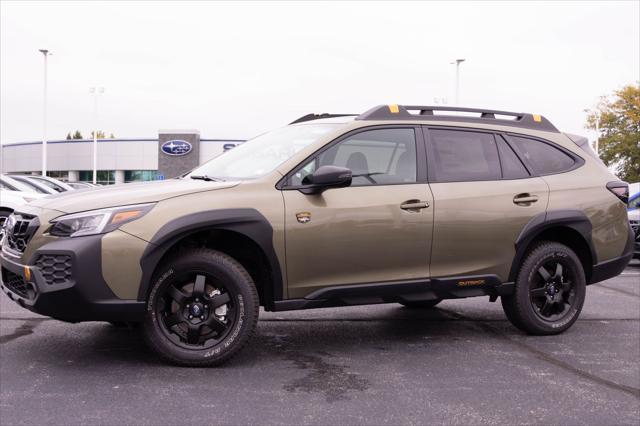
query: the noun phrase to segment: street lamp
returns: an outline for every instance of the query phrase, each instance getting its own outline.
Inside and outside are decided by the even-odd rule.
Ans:
[[[461,63],[465,61],[466,60],[462,58],[460,59],[456,59],[455,62],[451,62],[451,65],[455,63],[456,67],[456,81],[455,96],[455,100],[456,106],[459,106],[459,67]]]
[[[594,148],[596,155],[599,155],[599,148],[600,128],[600,124],[601,116],[600,111],[596,110],[592,111],[588,109],[584,109],[583,111],[587,113],[593,113],[595,121],[595,127],[596,137],[594,143]]]
[[[90,91],[94,96],[94,120],[93,143],[93,185],[97,184],[97,147],[98,125],[98,94],[104,93],[104,87],[91,87]]]
[[[47,171],[47,57],[52,54],[46,49],[38,49],[43,54],[44,60],[44,73],[43,96],[43,125],[42,148],[42,175],[46,177]]]

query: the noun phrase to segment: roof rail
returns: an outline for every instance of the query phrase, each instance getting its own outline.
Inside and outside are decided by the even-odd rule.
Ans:
[[[355,120],[409,120],[448,121],[486,123],[518,127],[555,132],[559,132],[557,128],[548,120],[543,116],[535,114],[472,108],[451,107],[443,106],[414,106],[392,105],[379,105],[359,115]],[[438,114],[433,113],[437,111],[450,112],[456,112],[477,113],[479,116],[469,116]],[[496,118],[496,116],[514,117],[512,118]],[[418,114],[413,114],[408,111],[418,111]]]
[[[340,117],[353,116],[358,116],[358,114],[339,114],[319,113],[312,113],[303,116],[288,124],[295,124],[319,119],[330,118]]]

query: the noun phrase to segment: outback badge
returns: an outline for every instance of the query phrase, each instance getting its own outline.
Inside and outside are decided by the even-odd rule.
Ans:
[[[311,218],[311,213],[309,212],[300,212],[296,214],[296,217],[299,223],[303,223],[302,224],[310,222]]]

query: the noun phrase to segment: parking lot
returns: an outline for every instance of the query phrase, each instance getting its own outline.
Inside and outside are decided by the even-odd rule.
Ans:
[[[640,405],[640,265],[636,261],[617,278],[588,287],[586,304],[578,321],[566,334],[550,337],[530,337],[518,332],[504,317],[500,303],[489,303],[487,298],[447,301],[430,311],[410,310],[394,304],[281,313],[262,313],[256,336],[246,349],[221,369],[187,369],[163,365],[148,351],[135,330],[115,328],[105,323],[68,324],[41,317],[20,308],[3,295],[0,306],[0,424],[173,424],[196,423],[237,424],[409,424],[440,423],[471,424],[517,423],[560,424],[638,424]]]

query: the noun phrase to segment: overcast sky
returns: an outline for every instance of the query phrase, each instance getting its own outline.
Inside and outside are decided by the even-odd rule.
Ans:
[[[37,140],[42,137],[43,58],[38,49],[49,48],[49,140],[64,138],[68,132],[79,128],[86,137],[93,126],[93,101],[88,88],[98,85],[106,88],[99,102],[100,128],[119,137],[156,137],[159,128],[199,129],[203,138],[248,138],[310,112],[360,113],[377,104],[434,104],[434,97],[455,104],[455,58],[466,58],[460,69],[460,105],[541,113],[564,131],[584,134],[585,109],[595,105],[599,96],[640,80],[640,2],[483,3],[437,2],[277,3],[67,2],[1,2],[0,101],[0,139],[2,143]]]

